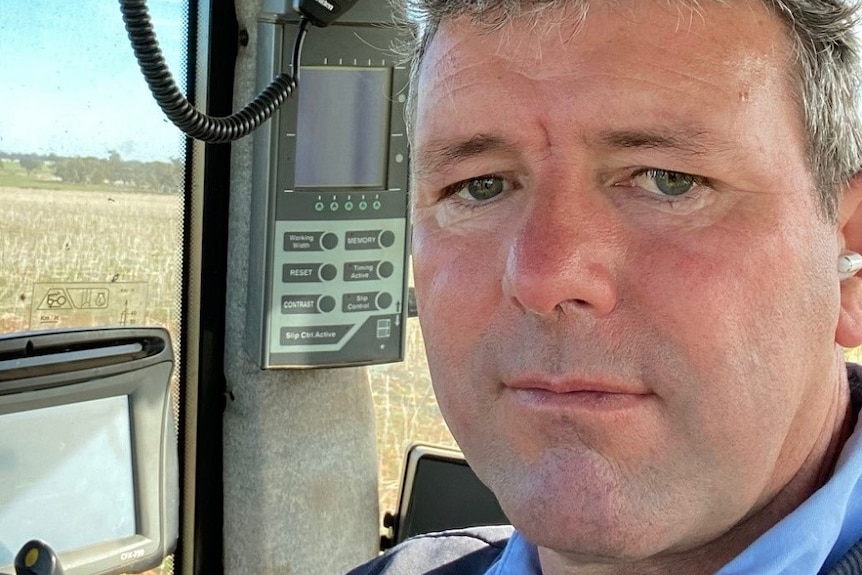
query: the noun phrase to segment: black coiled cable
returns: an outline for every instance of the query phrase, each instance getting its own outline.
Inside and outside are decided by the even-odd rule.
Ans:
[[[302,46],[309,20],[301,18],[293,52],[293,77],[285,73],[279,74],[266,89],[251,102],[234,114],[224,117],[212,117],[198,112],[179,90],[168,68],[157,42],[145,0],[119,0],[126,28],[137,60],[149,87],[159,106],[170,120],[189,137],[209,143],[223,143],[230,142],[248,135],[270,117],[275,111],[297,88],[299,77],[299,64]]]

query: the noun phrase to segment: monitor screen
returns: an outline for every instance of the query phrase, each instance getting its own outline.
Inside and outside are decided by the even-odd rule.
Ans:
[[[303,66],[298,99],[295,178],[294,188],[339,188],[350,189],[363,188],[386,189],[389,146],[389,123],[392,81],[390,68],[325,67]]]
[[[484,525],[496,525],[509,523],[495,496],[476,476],[460,452],[436,446],[416,444],[409,450],[407,455],[394,542],[398,543],[414,535],[451,529]]]
[[[43,541],[54,553],[65,575],[108,575],[139,572],[159,566],[176,543],[178,530],[178,466],[176,432],[171,398],[172,350],[168,333],[162,328],[97,328],[0,336],[0,573],[13,572],[12,566],[19,553],[29,556],[35,548],[32,540]]]
[[[28,541],[37,538],[50,542],[55,551],[60,552],[130,536],[136,534],[131,433],[128,396],[123,395],[20,412],[0,415],[0,485],[4,486],[0,493],[0,565],[11,563],[15,552]]]

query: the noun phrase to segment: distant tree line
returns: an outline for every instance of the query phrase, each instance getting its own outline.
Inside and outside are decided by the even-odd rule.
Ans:
[[[108,185],[156,193],[176,193],[183,189],[183,162],[178,159],[173,159],[169,162],[123,160],[118,152],[110,150],[108,158],[86,157],[63,157],[52,154],[47,155],[12,153],[0,153],[0,169],[4,168],[4,160],[17,161],[20,167],[30,175],[39,172],[52,174],[65,183],[92,185]]]

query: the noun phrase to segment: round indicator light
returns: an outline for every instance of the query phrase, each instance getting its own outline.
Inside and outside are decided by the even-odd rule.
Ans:
[[[394,271],[394,266],[390,261],[384,261],[380,263],[378,269],[378,273],[381,278],[387,278],[391,276]]]
[[[385,309],[391,306],[392,302],[392,295],[386,292],[382,292],[377,295],[376,301],[378,309]]]
[[[386,230],[381,233],[379,237],[379,241],[380,245],[387,248],[392,246],[395,241],[395,233],[389,230]]]
[[[323,235],[321,239],[321,244],[325,249],[330,250],[334,248],[338,245],[338,236],[334,233],[329,232]]]
[[[334,265],[330,264],[325,264],[320,270],[320,276],[322,280],[327,281],[331,281],[336,277],[337,273],[337,269]]]
[[[333,311],[335,307],[336,303],[334,298],[330,296],[325,296],[320,298],[318,302],[318,307],[321,312],[326,313]]]

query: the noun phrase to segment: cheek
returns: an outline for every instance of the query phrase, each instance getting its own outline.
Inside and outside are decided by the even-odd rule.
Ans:
[[[816,324],[823,324],[824,313],[822,295],[828,288],[826,270],[822,269],[823,255],[814,245],[823,242],[812,235],[802,238],[796,232],[777,229],[757,234],[726,227],[715,227],[687,237],[681,241],[665,241],[661,248],[655,243],[639,242],[646,247],[632,256],[639,262],[640,273],[630,277],[630,292],[637,295],[636,307],[644,311],[655,310],[656,318],[673,324],[667,334],[678,333],[681,338],[696,346],[696,337],[705,343],[715,340],[714,354],[721,355],[722,344],[733,348],[762,338],[780,347],[785,325],[801,327],[807,332],[813,327],[800,320],[810,315]],[[809,308],[812,304],[817,308],[813,314]]]
[[[434,348],[445,346],[460,355],[471,348],[470,341],[480,339],[483,330],[501,297],[500,283],[503,271],[498,267],[498,258],[491,246],[478,245],[475,236],[463,237],[454,234],[441,232],[436,226],[419,222],[414,229],[413,246],[414,278],[418,308],[426,344]]]
[[[493,253],[476,244],[475,239],[466,239],[447,233],[442,233],[434,226],[418,221],[414,228],[413,250],[414,262],[414,280],[420,321],[432,380],[440,407],[453,432],[467,424],[474,404],[480,401],[481,386],[473,385],[473,378],[463,375],[476,372],[477,353],[493,316],[499,305],[501,295],[500,284],[501,272],[497,267],[497,259]]]
[[[805,373],[822,368],[831,360],[836,304],[826,267],[828,248],[825,234],[804,234],[789,228],[774,227],[770,232],[757,235],[717,226],[661,250],[646,250],[638,255],[643,263],[635,283],[628,286],[636,321],[649,325],[668,339],[679,361],[700,384],[695,397],[682,389],[667,390],[670,395],[685,402],[694,420],[742,419],[742,425],[770,427],[790,413],[754,414],[761,406],[783,398],[788,411],[800,401],[806,390],[793,388],[788,382],[805,380]]]

